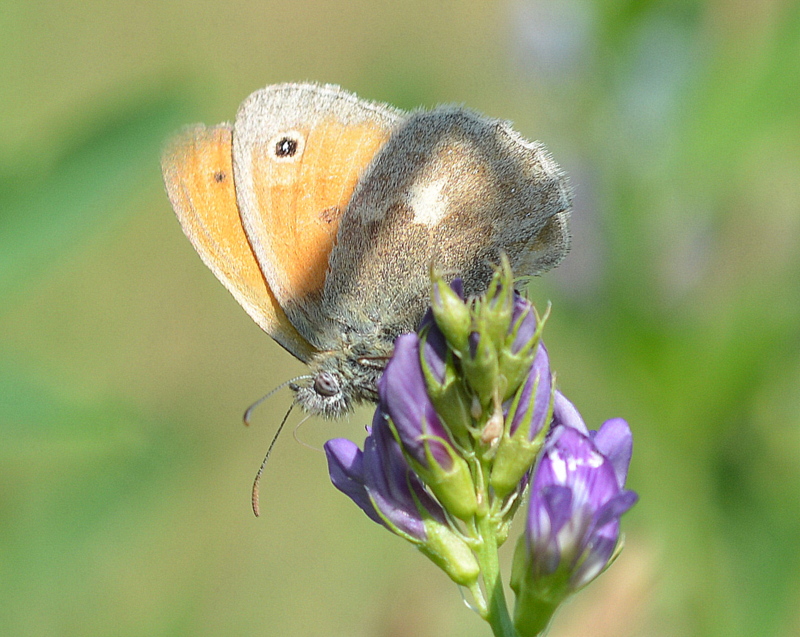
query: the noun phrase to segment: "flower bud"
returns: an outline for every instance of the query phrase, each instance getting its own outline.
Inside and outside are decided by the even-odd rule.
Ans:
[[[536,346],[539,342],[544,322],[539,320],[533,307],[529,301],[520,295],[514,297],[513,315],[511,325],[505,341],[505,345],[500,351],[500,373],[504,375],[509,383],[503,400],[513,396],[528,375],[528,371],[536,354]]]
[[[467,348],[467,339],[470,331],[472,319],[469,308],[460,293],[461,289],[461,281],[457,279],[452,285],[448,285],[443,279],[436,277],[433,282],[432,310],[436,323],[454,350],[458,352],[464,352]]]
[[[428,395],[420,361],[419,339],[416,334],[400,335],[395,344],[395,351],[379,383],[380,408],[390,419],[393,430],[413,468],[445,508],[452,514],[462,519],[469,519],[475,512],[477,505],[474,486],[469,468],[463,457],[458,453],[448,432],[440,420]]]
[[[513,277],[508,260],[504,255],[502,267],[494,273],[485,295],[476,301],[476,322],[483,337],[488,337],[497,350],[501,349],[505,342],[512,322],[515,294],[513,284]]]
[[[463,371],[468,384],[477,395],[482,406],[487,407],[493,398],[501,393],[498,389],[498,383],[500,383],[498,353],[489,336],[478,332],[472,332],[468,338],[469,348],[461,360]]]
[[[425,380],[428,395],[438,414],[455,441],[463,448],[469,448],[471,442],[469,430],[471,424],[470,399],[464,389],[454,358],[452,351],[448,349],[446,341],[440,329],[435,323],[422,330],[420,335],[421,347],[420,363]]]
[[[539,342],[534,361],[524,385],[519,389],[508,411],[507,420],[509,424],[497,450],[490,479],[490,484],[501,498],[515,490],[520,481],[533,465],[542,446],[551,415],[552,405],[552,380],[546,348]]]
[[[364,444],[363,452],[351,441],[344,439],[329,440],[325,445],[331,480],[336,487],[351,498],[371,519],[415,544],[427,556],[441,568],[459,585],[471,586],[476,580],[480,571],[476,559],[463,539],[450,528],[444,510],[427,492],[417,477],[411,470],[391,432],[383,415],[376,411],[372,428]]]

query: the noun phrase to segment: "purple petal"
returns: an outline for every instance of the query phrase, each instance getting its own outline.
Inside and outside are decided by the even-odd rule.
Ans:
[[[365,486],[376,507],[395,527],[416,538],[424,540],[426,535],[423,521],[411,495],[407,481],[408,468],[398,448],[399,460],[392,448],[385,443],[395,443],[389,432],[389,440],[379,434],[381,427],[373,427],[373,434],[366,439],[364,445]]]
[[[527,416],[531,408],[534,410],[530,427],[529,440],[533,440],[545,425],[550,402],[550,397],[552,386],[552,380],[547,351],[543,343],[539,343],[531,370],[525,382],[517,409],[513,416],[509,429],[511,436]],[[537,391],[533,396],[534,387]]]
[[[419,340],[416,334],[403,334],[396,340],[394,353],[379,383],[379,393],[381,409],[392,419],[405,449],[416,461],[427,468],[428,464],[425,450],[428,446],[436,462],[447,470],[452,466],[452,460],[443,440],[448,440],[446,431],[442,425],[428,396],[419,356]]]
[[[638,494],[630,490],[625,490],[613,497],[600,508],[596,514],[595,529],[601,529],[613,521],[618,521],[621,516],[629,510],[638,500]]]
[[[374,521],[392,530],[399,531],[423,541],[427,536],[421,506],[427,515],[442,523],[447,524],[446,516],[440,505],[425,490],[419,479],[411,470],[382,413],[377,409],[371,430],[365,441],[363,453],[352,441],[344,439],[329,440],[325,445],[331,479],[335,486],[347,495]]]
[[[447,343],[444,335],[434,322],[426,334],[423,350],[423,357],[430,371],[438,383],[442,384],[445,374],[447,350]]]
[[[478,353],[478,347],[480,343],[480,334],[476,331],[474,331],[469,334],[468,340],[469,348],[469,354],[470,358],[475,359]]]
[[[553,428],[560,424],[570,427],[579,431],[588,436],[588,430],[579,412],[574,406],[560,391],[556,391],[554,400],[553,411]]]
[[[550,521],[550,533],[555,536],[564,526],[573,514],[572,499],[572,490],[568,487],[557,485],[550,485],[542,492],[542,502]]]
[[[425,327],[430,326],[434,326],[436,325],[432,310],[430,306],[426,311],[421,320],[418,327],[417,332],[421,332]]]
[[[328,462],[330,478],[335,487],[349,497],[374,521],[383,524],[370,499],[364,484],[364,477],[363,454],[356,444],[347,439],[340,438],[327,441],[324,446]]]
[[[624,465],[625,470],[630,459],[630,432],[625,421],[618,419],[606,422],[599,432],[582,433],[583,422],[576,410],[562,395],[558,394],[558,419],[548,435],[543,455],[536,467],[532,483],[530,507],[526,532],[533,573],[544,576],[562,568],[571,570],[570,585],[574,591],[586,584],[604,569],[618,542],[620,517],[632,507],[638,497],[634,492],[622,490],[616,467]],[[570,559],[569,563],[552,565],[553,556],[559,556],[559,560]],[[612,457],[604,456],[603,449],[611,451]]]
[[[465,300],[463,281],[460,277],[457,277],[452,280],[450,284],[450,288],[463,300]]]
[[[598,449],[612,464],[620,489],[624,486],[632,454],[632,434],[626,421],[621,418],[615,418],[606,421],[592,437],[594,442]]]
[[[382,462],[386,469],[386,475],[392,477],[391,488],[386,491],[393,494],[396,501],[401,504],[409,511],[418,513],[418,506],[422,505],[428,514],[443,524],[448,524],[444,511],[437,501],[426,491],[421,481],[411,469],[401,450],[400,446],[394,438],[385,419],[381,415],[381,423],[377,424],[377,417],[373,422],[373,437],[380,452]],[[412,497],[411,489],[415,493]]]
[[[583,560],[574,571],[570,580],[573,590],[578,590],[587,584],[600,574],[606,566],[617,544],[617,535],[613,538],[605,537],[596,538],[592,546],[592,550],[586,553]]]
[[[594,510],[618,492],[619,488],[611,463],[603,457],[589,438],[573,428],[560,425],[549,442],[547,454],[551,461],[552,469],[557,481],[572,488],[576,507],[588,506]]]
[[[537,329],[537,321],[531,303],[519,294],[515,294],[511,325],[513,330],[519,320],[522,319],[513,341],[511,348],[512,353],[517,354],[534,336]]]

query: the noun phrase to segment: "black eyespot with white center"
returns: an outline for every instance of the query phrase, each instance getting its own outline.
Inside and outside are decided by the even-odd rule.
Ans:
[[[275,149],[276,156],[281,157],[293,156],[297,153],[298,144],[296,140],[289,137],[284,137],[277,142]]]
[[[284,131],[274,136],[269,142],[267,148],[273,159],[280,162],[292,162],[297,160],[302,154],[304,147],[304,137],[300,132],[293,130]]]

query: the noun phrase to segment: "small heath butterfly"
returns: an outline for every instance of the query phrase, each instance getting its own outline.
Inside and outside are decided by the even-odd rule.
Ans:
[[[484,292],[501,253],[506,253],[517,276],[533,276],[558,264],[569,246],[568,218],[572,198],[564,175],[542,144],[525,140],[507,124],[452,105],[410,113],[362,99],[333,85],[279,84],[255,92],[243,102],[232,125],[192,126],[175,137],[163,154],[162,167],[168,195],[184,231],[201,258],[261,328],[311,369],[309,375],[292,384],[296,402],[309,412],[337,418],[358,403],[377,400],[377,383],[399,334],[415,330],[429,303],[430,267],[462,279],[467,295]]]

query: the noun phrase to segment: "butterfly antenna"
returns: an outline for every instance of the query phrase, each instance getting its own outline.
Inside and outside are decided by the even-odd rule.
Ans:
[[[297,381],[312,378],[310,375],[304,375],[288,380],[275,388],[249,406],[244,413],[243,419],[244,425],[249,427],[253,411],[259,406],[278,391],[289,385],[291,385]]]
[[[260,515],[259,504],[259,486],[261,477],[276,442],[294,406],[293,403],[289,408],[275,433],[264,458],[256,475],[254,480],[251,499],[253,512],[257,518]]]

